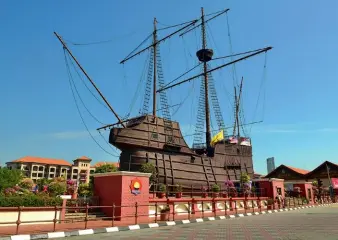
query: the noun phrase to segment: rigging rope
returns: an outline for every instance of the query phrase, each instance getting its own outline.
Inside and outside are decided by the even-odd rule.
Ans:
[[[267,53],[265,53],[264,63],[263,72],[260,88],[257,101],[256,104],[253,117],[253,121],[255,119],[258,107],[258,105],[260,98],[262,89],[264,84],[265,84],[267,76],[266,72],[267,72],[266,68],[267,64]],[[263,101],[263,117],[264,119],[265,111],[265,97],[266,93],[264,90]],[[251,133],[252,127],[252,125],[249,130],[249,133]]]
[[[85,43],[77,43],[70,40],[65,39],[63,38],[65,41],[75,46],[80,46],[91,45],[95,45],[104,43],[113,42],[117,40],[117,39],[129,37],[135,34],[136,33],[135,31],[133,32],[119,37],[115,37],[110,39],[98,41],[91,42]]]
[[[84,80],[80,73],[77,69],[74,63],[72,62],[74,61],[70,61],[77,74],[81,80],[83,84],[84,84],[87,89],[96,100],[110,112],[111,112],[111,111],[106,104],[102,102],[103,101],[99,99],[90,89]]]
[[[98,131],[103,140],[108,144],[106,145],[110,145],[108,146],[116,153],[114,154],[118,154],[117,150],[112,147],[112,146],[106,139],[102,134],[101,131]]]
[[[97,121],[99,123],[103,125],[109,125],[107,124],[102,122],[92,114],[85,104],[79,93],[75,83],[73,79],[72,75],[69,68],[68,67],[69,75],[70,75],[73,86],[82,104],[87,111],[93,119]],[[67,55],[69,60],[71,61],[70,57],[68,56],[70,55]],[[68,61],[67,62],[68,64]]]
[[[126,59],[139,49],[141,46],[153,36],[153,33],[152,33],[148,35],[145,40],[142,41],[132,52],[125,57],[125,59]]]
[[[172,26],[164,24],[160,22],[157,20],[157,24],[158,22],[161,26],[162,25],[167,27],[157,29],[157,31],[165,30],[168,29],[184,25],[194,22],[196,20],[188,21],[180,24],[170,25]]]
[[[134,96],[129,107],[129,112],[126,114],[129,116],[134,107],[135,104],[138,96],[139,91],[140,93],[141,84],[143,83],[144,77],[148,63],[149,63],[149,54],[150,54],[148,51],[148,58],[147,56],[145,63],[144,61],[144,65],[142,73],[136,89],[134,95]]]
[[[118,156],[113,154],[109,152],[100,145],[96,140],[92,134],[89,130],[88,126],[86,124],[82,115],[75,96],[74,90],[72,84],[72,75],[71,75],[69,66],[66,55],[65,49],[64,48],[64,53],[65,61],[67,69],[69,83],[71,88],[73,98],[77,109],[83,124],[85,127],[87,131],[95,143],[105,152],[110,155],[114,157],[120,157]]]

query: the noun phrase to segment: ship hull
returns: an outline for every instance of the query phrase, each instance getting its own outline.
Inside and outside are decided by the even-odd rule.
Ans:
[[[233,144],[223,142],[216,144],[213,155],[198,154],[186,144],[183,137],[178,123],[170,120],[170,128],[167,120],[151,116],[146,116],[132,120],[125,128],[115,128],[111,129],[109,142],[121,150],[120,161],[120,171],[139,171],[143,163],[151,163],[156,167],[157,175],[157,182],[167,184],[181,184],[186,187],[191,186],[209,186],[215,183],[222,183],[226,180],[239,180],[241,173],[246,173],[252,177],[253,173],[252,150],[251,146],[244,146]]]

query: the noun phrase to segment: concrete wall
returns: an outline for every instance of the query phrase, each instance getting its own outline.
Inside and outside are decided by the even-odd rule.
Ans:
[[[19,225],[40,224],[50,224],[54,223],[52,222],[55,217],[55,211],[53,210],[51,211],[23,211],[21,212],[20,221],[23,222]],[[0,212],[0,227],[7,226],[13,226],[17,224],[15,223],[18,219],[18,211],[10,211],[6,212]],[[57,215],[56,219],[60,220],[60,215],[61,211],[57,211]],[[40,222],[30,223],[23,223],[28,221],[38,221]],[[4,222],[13,222],[13,224],[3,224],[1,223],[6,223]]]

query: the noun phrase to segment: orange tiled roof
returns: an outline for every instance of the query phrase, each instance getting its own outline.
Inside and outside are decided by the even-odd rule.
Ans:
[[[82,156],[76,159],[77,160],[92,160],[92,159],[85,156]]]
[[[95,167],[100,167],[100,166],[108,164],[112,164],[116,167],[119,167],[119,163],[117,162],[98,162],[94,165],[93,166],[93,167],[97,168]]]
[[[72,164],[66,161],[67,160],[59,159],[43,158],[41,157],[26,156],[21,158],[20,158],[16,160],[10,162],[17,163],[36,163],[52,165],[73,166],[72,165]]]
[[[289,166],[285,166],[288,168],[300,174],[304,175],[310,172],[310,171],[298,168],[291,167]]]

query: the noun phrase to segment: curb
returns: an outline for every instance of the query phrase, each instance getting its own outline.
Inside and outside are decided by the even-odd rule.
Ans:
[[[94,229],[89,229],[72,231],[68,232],[54,232],[38,234],[26,235],[15,235],[4,237],[0,236],[0,240],[21,240],[42,239],[61,238],[66,237],[88,235],[95,234],[116,232],[142,229],[162,227],[165,226],[171,226],[184,224],[205,222],[219,220],[238,218],[242,217],[260,215],[289,211],[298,210],[302,209],[309,208],[319,207],[332,205],[338,203],[331,203],[333,204],[328,204],[314,205],[301,207],[291,208],[287,208],[275,210],[270,210],[259,212],[238,214],[232,215],[212,217],[192,219],[193,220],[181,220],[156,223],[143,224],[126,226]]]

